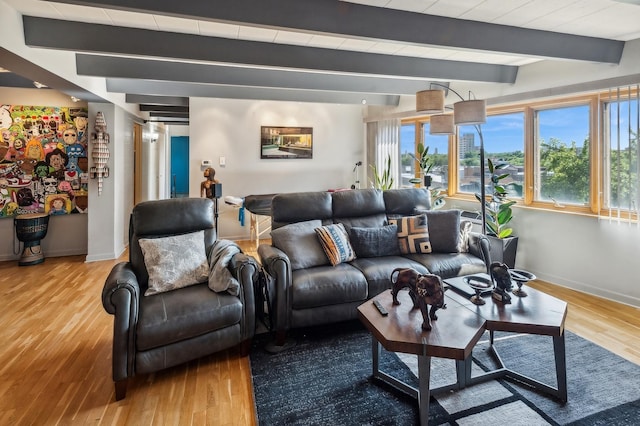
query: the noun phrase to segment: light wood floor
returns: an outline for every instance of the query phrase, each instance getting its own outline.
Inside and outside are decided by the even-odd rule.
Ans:
[[[102,309],[101,293],[104,280],[116,261],[84,263],[84,255],[60,258],[49,258],[41,265],[18,267],[16,262],[0,263],[0,392],[0,425],[106,425],[255,425],[254,404],[248,358],[240,358],[237,351],[231,350],[155,374],[137,377],[130,381],[126,399],[115,403],[111,371],[112,317]],[[640,310],[538,281],[533,286],[569,302],[566,328],[640,365]],[[247,242],[242,244],[248,253],[253,249]]]

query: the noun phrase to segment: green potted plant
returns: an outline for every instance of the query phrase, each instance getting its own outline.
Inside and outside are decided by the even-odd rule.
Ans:
[[[384,190],[391,189],[394,181],[391,175],[391,157],[387,155],[387,159],[385,169],[380,173],[378,169],[375,164],[370,165],[374,175],[374,180],[372,181],[372,185],[374,188]]]
[[[512,206],[517,203],[507,198],[508,193],[507,186],[502,181],[510,175],[507,173],[502,173],[499,171],[509,166],[507,163],[495,165],[491,159],[487,159],[488,169],[491,174],[491,194],[487,199],[482,200],[480,194],[475,194],[477,201],[485,203],[485,230],[491,244],[491,261],[498,261],[506,263],[510,268],[514,268],[518,241],[517,237],[513,236],[513,229],[509,226],[513,216]]]
[[[417,147],[417,156],[412,153],[408,154],[418,163],[422,178],[413,178],[409,180],[410,183],[417,184],[422,184],[427,188],[429,188],[432,204],[432,209],[436,210],[443,207],[445,203],[445,190],[441,188],[430,188],[432,182],[432,178],[429,174],[434,164],[432,158],[429,154],[429,146],[425,146],[420,142]]]
[[[417,148],[417,155],[410,153],[410,154],[418,164],[420,170],[423,178],[422,180],[419,178],[414,178],[409,180],[410,183],[418,184],[423,182],[425,187],[431,187],[431,176],[428,175],[433,167],[433,163],[432,159],[429,154],[429,147],[427,146],[425,147],[422,143],[418,143]]]

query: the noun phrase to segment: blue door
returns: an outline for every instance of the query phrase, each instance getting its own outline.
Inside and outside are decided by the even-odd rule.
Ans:
[[[189,136],[176,136],[171,138],[171,198],[189,197]]]

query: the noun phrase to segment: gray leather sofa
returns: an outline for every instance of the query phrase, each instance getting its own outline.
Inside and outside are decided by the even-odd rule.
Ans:
[[[221,253],[233,243],[216,239],[213,203],[211,199],[181,198],[177,199],[144,202],[136,205],[130,217],[129,240],[129,261],[115,265],[105,283],[102,294],[102,302],[106,311],[114,316],[112,373],[115,384],[116,401],[126,396],[127,379],[135,375],[151,373],[238,345],[243,355],[247,355],[255,332],[255,314],[254,283],[257,279],[258,264],[254,258],[229,248],[224,265],[240,286],[233,289],[234,295],[226,289],[210,289],[229,279],[225,271],[225,279],[219,279],[220,275],[212,275],[205,268],[199,278],[209,281],[191,281],[181,288],[148,295],[150,272],[147,267],[141,245],[166,237],[198,235],[197,247],[202,249],[203,262],[210,263],[212,254],[222,246]],[[148,266],[169,270],[167,276],[177,269],[176,265],[191,255],[189,247],[178,247],[175,261],[159,262]]]
[[[357,306],[390,287],[390,274],[396,268],[412,268],[421,273],[433,273],[445,278],[489,271],[489,243],[486,237],[478,233],[468,232],[468,251],[460,245],[460,211],[431,211],[430,194],[426,188],[382,190],[370,189],[333,192],[315,192],[280,194],[272,199],[272,245],[259,245],[258,252],[262,265],[273,278],[271,318],[276,334],[276,344],[284,345],[287,331],[293,328],[324,324],[357,318]],[[357,250],[367,254],[333,266],[327,261],[323,263],[318,256],[317,240],[308,229],[305,234],[304,227],[342,223],[352,239],[356,230],[377,232],[394,219],[423,213],[427,214],[429,235],[434,249],[432,253],[399,253],[391,242],[372,251],[367,249],[377,244],[370,240]],[[448,248],[440,243],[447,239]],[[458,246],[451,249],[451,241]],[[384,255],[376,257],[376,250]]]

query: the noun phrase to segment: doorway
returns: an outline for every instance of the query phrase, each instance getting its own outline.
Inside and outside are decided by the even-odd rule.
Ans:
[[[171,157],[170,161],[171,175],[171,198],[189,197],[189,136],[171,136],[171,148],[170,153]]]

